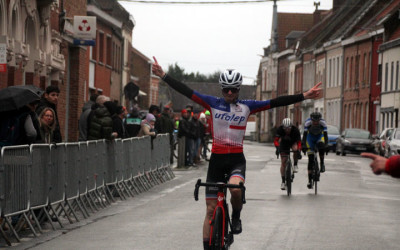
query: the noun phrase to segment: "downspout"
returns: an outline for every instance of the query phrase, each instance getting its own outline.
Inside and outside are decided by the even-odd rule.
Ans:
[[[70,58],[72,54],[71,53],[71,48],[72,47],[68,46],[68,56],[69,54],[67,61],[67,73],[68,71],[67,77],[66,96],[66,106],[65,125],[64,131],[65,137],[65,142],[68,142],[69,140],[68,135],[69,129],[68,131],[69,123],[69,116],[70,90],[70,78],[71,66],[71,62]]]
[[[345,122],[343,117],[345,117],[343,107],[344,103],[344,84],[345,86],[344,78],[345,60],[344,48],[342,45],[342,58],[341,81],[341,90],[340,107],[340,123],[339,130],[342,132],[344,130]]]
[[[125,45],[125,38],[122,34],[122,39],[121,62],[120,71],[121,69],[121,75],[120,92],[120,97],[121,105],[124,106],[125,106],[125,102],[124,104],[123,101],[124,91],[123,93],[124,87],[123,89],[124,84],[123,82],[124,78],[123,77],[125,73],[124,67]],[[128,109],[129,111],[131,110],[129,109]],[[131,108],[130,106],[129,108]]]

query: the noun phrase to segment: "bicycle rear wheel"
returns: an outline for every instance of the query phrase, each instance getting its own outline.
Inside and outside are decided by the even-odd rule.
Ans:
[[[223,242],[224,238],[223,233],[223,218],[222,209],[219,207],[217,207],[216,209],[214,220],[211,226],[212,233],[211,236],[211,250],[220,250],[224,249],[223,246]]]
[[[291,194],[292,178],[291,168],[291,164],[289,160],[288,161],[286,165],[285,172],[286,187],[287,189],[287,195],[290,196]]]

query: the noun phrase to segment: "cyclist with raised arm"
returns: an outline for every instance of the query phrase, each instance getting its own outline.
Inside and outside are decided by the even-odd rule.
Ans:
[[[301,150],[301,139],[300,132],[298,128],[292,124],[291,118],[286,118],[282,120],[282,124],[277,130],[274,141],[274,144],[276,148],[276,153],[277,157],[280,153],[281,159],[281,166],[280,171],[282,179],[281,188],[282,190],[286,190],[285,169],[286,163],[290,154],[290,148],[293,152],[294,173],[298,173],[298,167],[297,165],[298,159],[301,159],[300,148]]]
[[[328,142],[327,125],[320,112],[312,112],[309,118],[305,121],[304,125],[304,129],[302,143],[302,150],[304,154],[307,153],[308,157],[308,175],[309,181],[307,186],[310,190],[312,187],[312,170],[314,166],[314,150],[316,145],[319,151],[320,161],[320,171],[321,173],[325,172],[324,157],[326,147]]]
[[[193,90],[186,85],[174,79],[163,71],[154,56],[155,62],[152,67],[152,72],[161,78],[171,87],[185,96],[201,105],[205,108],[210,111],[212,122],[212,133],[213,141],[207,176],[207,182],[215,183],[220,182],[225,182],[225,173],[229,178],[228,184],[238,184],[245,181],[246,160],[243,153],[243,140],[246,128],[247,121],[250,115],[257,112],[302,101],[305,99],[316,99],[321,97],[323,91],[319,87],[321,83],[316,84],[313,88],[303,94],[288,96],[282,96],[275,99],[262,101],[250,100],[238,100],[241,83],[242,85],[242,76],[237,70],[226,70],[220,75],[219,82],[222,92],[223,98],[205,95]],[[217,189],[206,187],[206,214],[203,226],[203,243],[204,249],[209,249],[210,221],[213,215],[213,211],[217,204]],[[241,189],[230,189],[232,210],[232,232],[236,234],[241,233],[242,229],[240,217],[240,213],[242,208]]]

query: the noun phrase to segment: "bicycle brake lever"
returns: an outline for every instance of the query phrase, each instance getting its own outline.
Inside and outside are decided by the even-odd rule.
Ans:
[[[195,184],[194,198],[197,202],[198,200],[198,198],[199,186],[201,182],[201,179],[198,179],[196,185]]]

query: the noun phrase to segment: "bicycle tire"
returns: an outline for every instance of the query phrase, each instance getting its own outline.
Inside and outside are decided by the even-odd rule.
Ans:
[[[318,169],[319,169],[318,165],[318,161],[316,158],[314,165],[314,185],[315,195],[317,195],[317,191],[318,175],[317,177],[318,173]]]
[[[218,208],[217,206],[214,219],[212,226],[211,245],[211,250],[221,250],[223,249],[223,245],[224,237],[222,234],[223,234],[223,217],[222,210],[219,206]]]
[[[292,178],[291,174],[292,176],[291,169],[291,163],[289,159],[286,165],[285,171],[285,175],[287,191],[287,195],[290,196],[291,194],[291,190]]]

